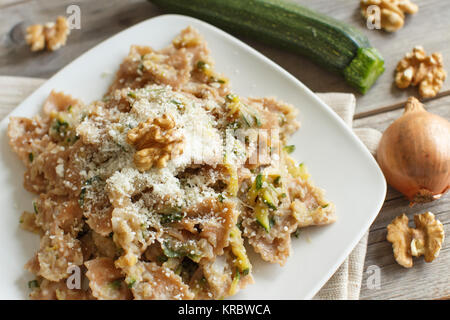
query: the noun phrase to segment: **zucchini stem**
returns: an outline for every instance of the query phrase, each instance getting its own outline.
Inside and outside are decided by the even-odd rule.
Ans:
[[[384,61],[380,53],[374,48],[359,48],[356,56],[351,62],[343,71],[344,77],[349,84],[355,87],[362,93],[366,93],[378,78],[385,70],[384,65]]]

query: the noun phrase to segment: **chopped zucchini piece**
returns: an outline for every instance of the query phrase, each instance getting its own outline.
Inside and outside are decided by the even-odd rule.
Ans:
[[[295,151],[295,145],[286,145],[288,146],[284,146],[284,150],[289,154]]]
[[[199,249],[195,244],[191,243],[182,243],[178,241],[174,240],[167,240],[162,243],[163,254],[169,258],[182,258],[186,256],[195,262],[197,262],[201,259],[202,255],[201,251]]]
[[[269,214],[269,209],[265,206],[258,204],[255,208],[255,215],[256,221],[267,231],[265,232],[270,232],[271,227],[270,223]]]
[[[255,180],[255,188],[257,191],[261,189],[264,181],[264,178],[262,174],[258,174]]]
[[[232,94],[226,95],[226,107],[228,110],[228,116],[234,119],[239,119],[243,121],[241,122],[247,126],[245,127],[251,127],[255,126],[260,127],[262,124],[260,116],[258,112],[253,108],[246,104],[241,102],[240,98],[236,95]]]
[[[277,208],[276,202],[278,205],[278,200],[270,190],[269,192],[269,188],[266,188],[262,193],[263,202],[271,209],[276,210]]]
[[[247,272],[247,275],[250,271],[252,266],[246,253],[245,247],[244,247],[240,229],[236,226],[231,229],[230,234],[230,243],[232,252],[236,257],[236,265],[240,272]]]
[[[230,296],[235,295],[238,291],[239,290],[240,274],[239,270],[236,270],[235,274],[234,274],[232,282],[229,290],[229,294]]]
[[[301,163],[301,164],[297,166],[294,159],[289,156],[286,153],[286,162],[288,171],[291,176],[295,178],[300,178],[305,181],[309,179],[310,176],[304,163]]]
[[[136,282],[136,279],[132,278],[130,278],[127,282],[127,287],[130,289],[133,287]]]
[[[234,196],[237,195],[239,188],[239,183],[237,171],[236,167],[234,165],[227,163],[224,164],[226,165],[224,165],[228,172],[230,176],[230,178],[229,183],[227,188],[227,192],[230,196]],[[225,162],[226,162],[226,156],[225,158]]]
[[[299,166],[299,170],[300,176],[301,179],[306,181],[307,180],[308,180],[310,176],[305,165],[303,164],[305,163],[301,163]]]

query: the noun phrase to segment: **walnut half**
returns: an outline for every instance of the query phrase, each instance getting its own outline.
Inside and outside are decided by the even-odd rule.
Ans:
[[[381,27],[385,30],[389,32],[393,32],[398,30],[403,27],[405,18],[405,14],[415,14],[419,9],[417,5],[413,3],[409,0],[360,0],[360,6],[362,15],[367,19],[370,14],[368,10],[369,6],[377,6],[380,10],[380,21]]]
[[[32,51],[38,51],[43,50],[46,46],[49,51],[54,51],[66,44],[67,37],[70,33],[70,29],[66,18],[62,16],[58,16],[55,22],[51,22],[44,24],[46,25],[37,24],[29,26],[26,30],[26,41],[30,46]]]
[[[410,86],[419,86],[419,94],[425,98],[435,97],[442,87],[447,75],[443,67],[443,58],[441,53],[434,53],[428,57],[423,47],[417,45],[412,52],[406,54],[404,58],[397,64],[395,82],[398,88],[406,88]]]
[[[426,213],[415,215],[414,220],[416,229],[408,227],[408,217],[404,214],[395,218],[387,228],[387,240],[392,243],[395,260],[401,265],[406,268],[411,268],[413,264],[412,256],[418,257],[424,255],[426,262],[432,262],[439,254],[445,236],[442,223],[438,220],[436,220],[434,214],[427,212]]]
[[[173,118],[165,114],[162,117],[148,120],[139,124],[138,127],[129,130],[127,134],[127,142],[135,147],[137,151],[134,156],[134,162],[138,170],[142,172],[148,170],[154,166],[161,168],[165,167],[167,165],[167,161],[178,155],[182,154],[183,151],[182,146],[183,137],[180,137],[176,134],[175,125]]]

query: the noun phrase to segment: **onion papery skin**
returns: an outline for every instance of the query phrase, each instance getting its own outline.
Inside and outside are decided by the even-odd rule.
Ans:
[[[414,98],[409,98],[404,114],[398,119],[384,132],[377,150],[377,159],[388,183],[403,194],[413,203],[428,202],[439,198],[450,188],[450,121],[426,111],[418,100]]]

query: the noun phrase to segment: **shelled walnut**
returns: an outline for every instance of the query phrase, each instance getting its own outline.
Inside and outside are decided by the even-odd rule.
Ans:
[[[175,123],[172,117],[165,114],[162,117],[148,120],[140,123],[137,127],[130,130],[127,135],[127,142],[135,147],[137,151],[134,156],[134,162],[139,171],[146,171],[156,165],[158,168],[162,168],[166,166],[168,160],[175,156],[182,154],[183,151],[182,146],[183,137],[178,136],[175,129]]]
[[[389,32],[393,32],[398,30],[403,27],[405,18],[405,14],[414,14],[418,12],[418,6],[409,0],[360,0],[360,6],[362,14],[366,19],[370,17],[370,13],[368,9],[371,6],[377,6],[380,10],[380,21],[381,27],[385,30]]]
[[[51,22],[44,24],[46,25],[37,24],[29,26],[26,30],[26,41],[30,46],[32,51],[38,51],[43,50],[46,46],[47,50],[54,51],[65,45],[67,40],[67,37],[70,33],[70,29],[66,18],[62,16],[58,16],[55,22]]]
[[[419,86],[419,95],[425,98],[435,97],[442,87],[447,75],[443,67],[443,58],[441,53],[434,53],[428,57],[423,47],[417,45],[412,52],[406,54],[404,58],[397,64],[395,82],[398,88],[406,88],[410,86]]]
[[[432,262],[439,254],[444,238],[444,231],[442,223],[438,220],[436,220],[434,215],[430,212],[425,213],[413,216],[416,227],[415,229],[408,227],[408,217],[404,214],[397,217],[387,226],[387,240],[392,243],[395,259],[401,265],[406,268],[411,268],[413,264],[412,256],[418,257],[424,255],[426,262]]]

